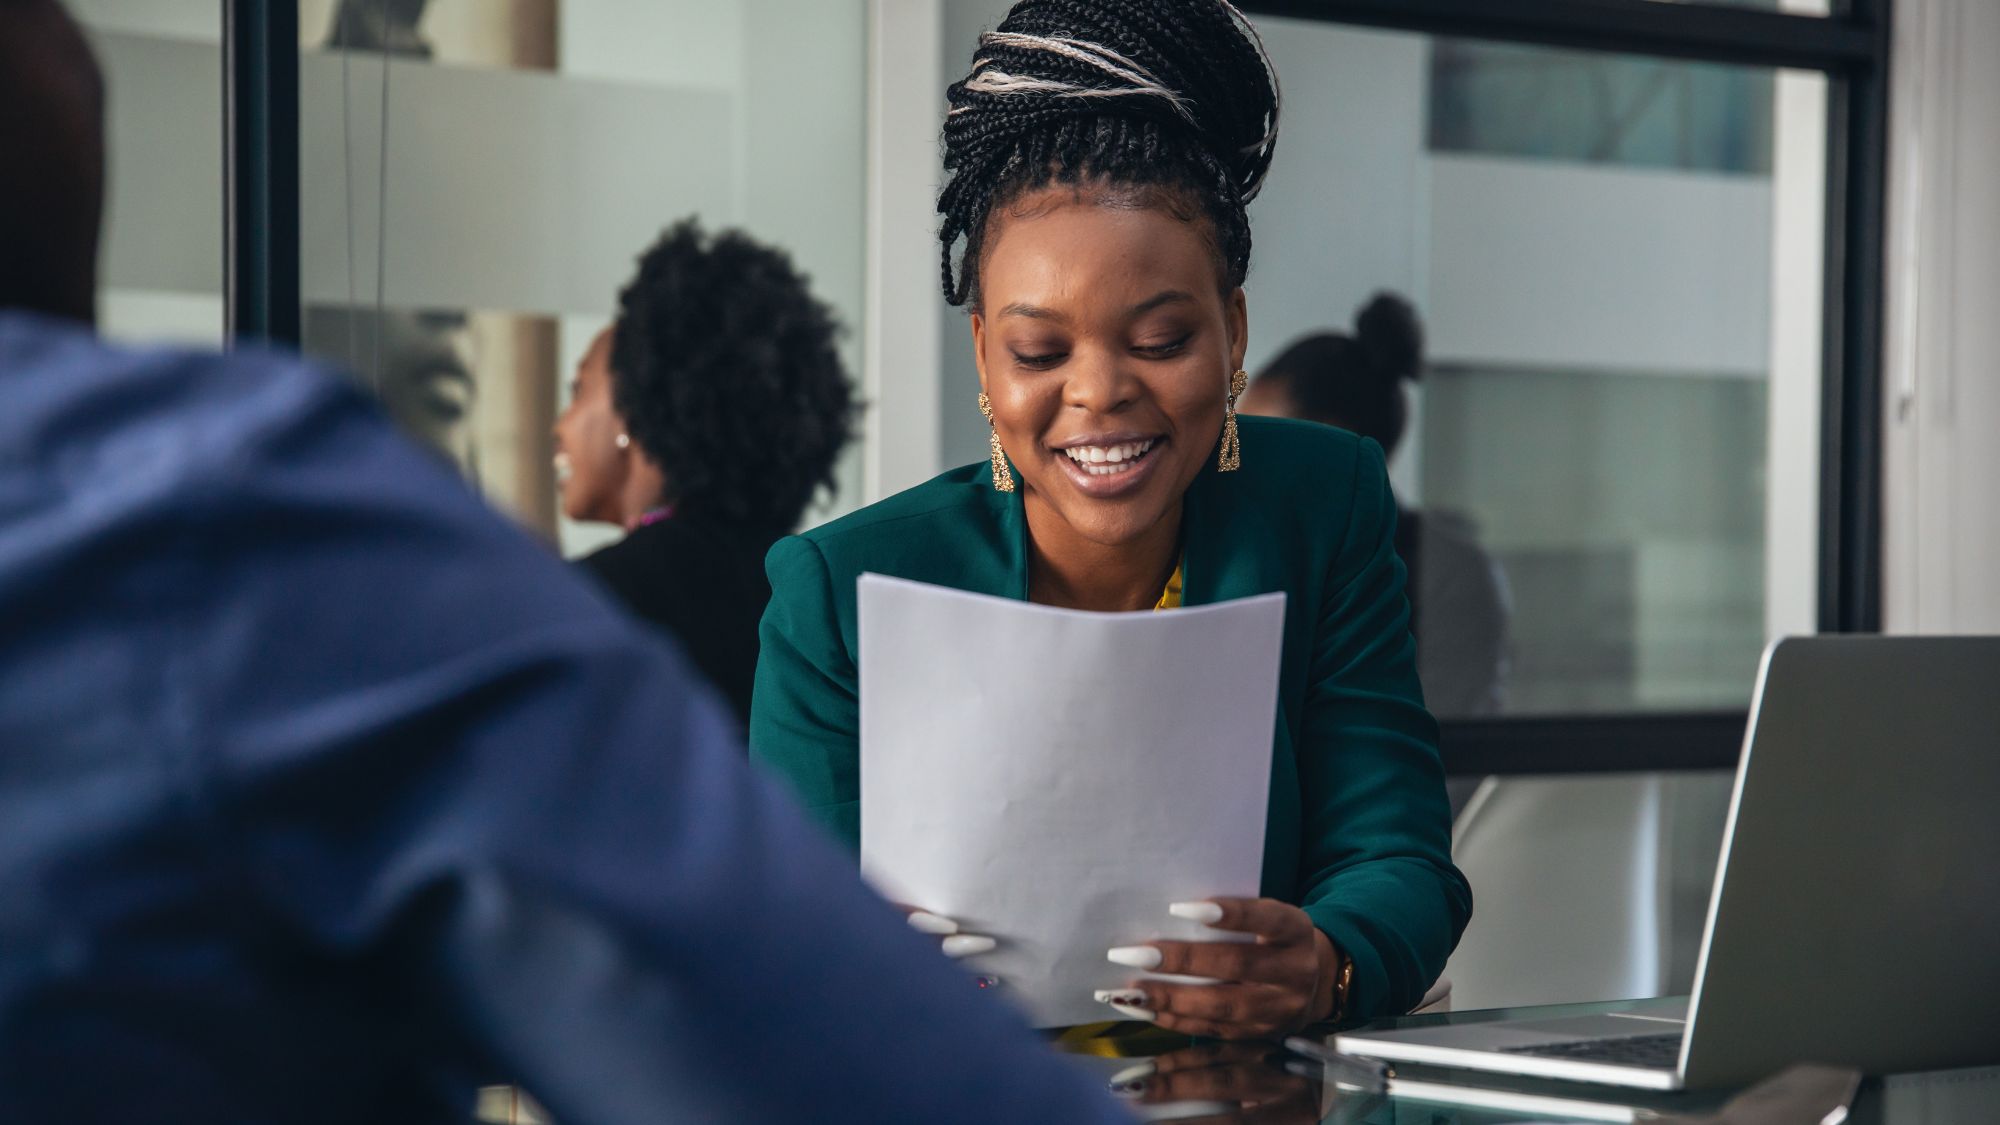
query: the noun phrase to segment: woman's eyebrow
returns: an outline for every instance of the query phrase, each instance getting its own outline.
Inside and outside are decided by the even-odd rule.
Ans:
[[[1014,302],[1003,307],[998,314],[999,318],[1014,316],[1055,321],[1066,321],[1066,317],[1055,310],[1022,302]]]
[[[1195,300],[1193,294],[1180,290],[1165,290],[1127,309],[1127,318],[1135,318],[1165,305],[1183,302],[1191,302]]]
[[[1126,309],[1126,318],[1134,318],[1169,304],[1195,301],[1194,296],[1187,291],[1173,289],[1163,291]],[[1013,316],[1062,322],[1069,318],[1056,310],[1023,302],[1015,302],[1004,306],[995,319]]]

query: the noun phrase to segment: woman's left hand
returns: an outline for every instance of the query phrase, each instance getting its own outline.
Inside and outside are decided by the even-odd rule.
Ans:
[[[1147,979],[1134,982],[1125,992],[1101,997],[1126,1014],[1151,1019],[1163,1027],[1189,1035],[1231,1039],[1275,1037],[1328,1017],[1333,1009],[1333,990],[1342,959],[1328,939],[1298,907],[1273,899],[1218,898],[1204,902],[1174,904],[1172,913],[1219,929],[1255,935],[1255,942],[1202,942],[1160,941],[1110,950],[1108,956],[1115,963],[1159,973],[1213,978],[1217,984],[1189,984]]]

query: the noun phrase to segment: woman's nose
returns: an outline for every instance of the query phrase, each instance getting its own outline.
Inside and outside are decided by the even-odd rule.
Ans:
[[[1077,349],[1066,368],[1065,403],[1098,414],[1114,413],[1131,402],[1136,395],[1137,383],[1125,368],[1120,355],[1099,349]]]

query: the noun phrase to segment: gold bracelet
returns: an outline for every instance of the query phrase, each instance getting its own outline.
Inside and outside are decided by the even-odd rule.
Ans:
[[[1328,1017],[1328,1022],[1339,1023],[1347,1019],[1354,967],[1352,958],[1336,947],[1336,953],[1340,958],[1341,962],[1334,984],[1332,1009]]]

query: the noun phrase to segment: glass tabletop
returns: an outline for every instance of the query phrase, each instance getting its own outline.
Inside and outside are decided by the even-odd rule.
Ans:
[[[1144,1023],[1093,1024],[1050,1033],[1052,1044],[1133,1107],[1139,1120],[1214,1125],[1499,1125],[1506,1123],[1639,1120],[1669,1125],[1791,1125],[1795,1122],[1845,1121],[1851,1125],[1892,1125],[2000,1121],[2000,1066],[1871,1077],[1862,1080],[1845,1119],[1803,1112],[1796,1086],[1767,1082],[1751,1090],[1656,1093],[1582,1084],[1521,1079],[1401,1065],[1385,1090],[1366,1090],[1353,1074],[1275,1043],[1198,1041]],[[1370,1023],[1369,1029],[1456,1026],[1527,1016],[1549,1018],[1631,1011],[1683,1002],[1670,998],[1404,1016]],[[494,1125],[557,1125],[523,1090],[492,1086],[482,1092],[476,1120]],[[1527,1092],[1540,1099],[1530,1108],[1501,1109],[1459,1104],[1408,1091],[1414,1082],[1473,1090]],[[1309,1030],[1303,1038],[1324,1044],[1334,1028]]]
[[[1275,1044],[1196,1041],[1143,1024],[1117,1024],[1075,1029],[1055,1035],[1055,1045],[1103,1080],[1114,1093],[1130,1102],[1143,1120],[1273,1125],[1455,1123],[1609,1120],[1778,1123],[1822,1119],[1822,1110],[1805,1117],[1803,1090],[1824,1091],[1825,1076],[1795,1073],[1749,1090],[1660,1094],[1575,1083],[1542,1082],[1421,1067],[1401,1066],[1385,1091],[1366,1090],[1349,1074]],[[1862,1079],[1845,1121],[1883,1125],[1921,1122],[2000,1121],[2000,1066]],[[1429,1014],[1376,1021],[1371,1028],[1459,1025],[1531,1015],[1543,1018],[1635,1010],[1670,1000],[1615,1002]],[[1526,1093],[1538,1101],[1514,1110],[1460,1105],[1407,1091],[1429,1085]],[[1306,1038],[1325,1043],[1332,1029],[1315,1029]]]

